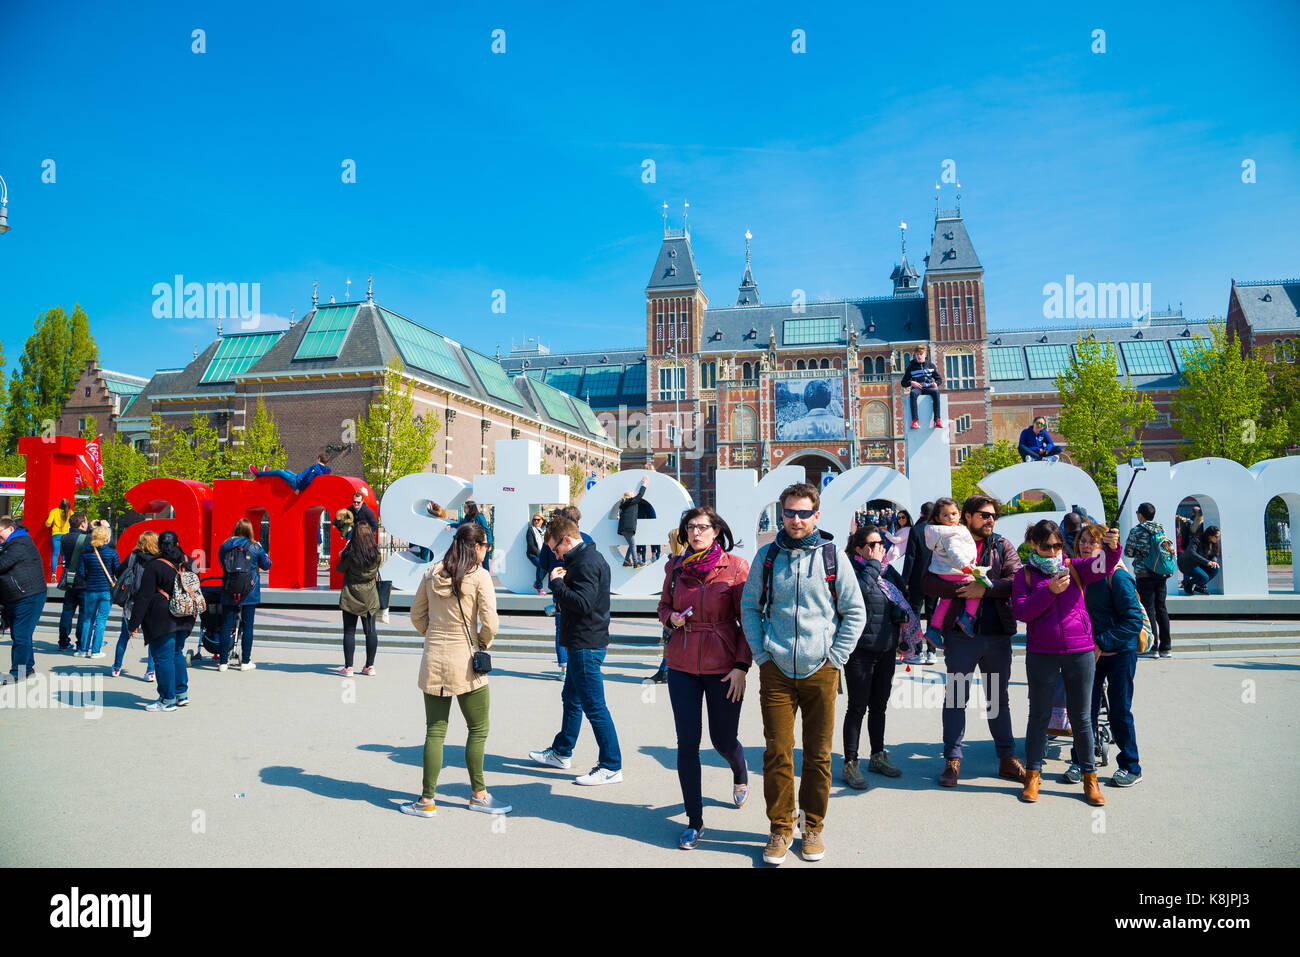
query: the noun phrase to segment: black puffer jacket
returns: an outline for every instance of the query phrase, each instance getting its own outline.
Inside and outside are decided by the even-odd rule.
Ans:
[[[0,604],[11,605],[21,600],[46,591],[44,572],[45,564],[30,535],[25,528],[15,528],[7,542],[0,546]]]
[[[645,492],[645,486],[642,486],[635,495],[619,504],[620,512],[617,531],[619,535],[635,534],[639,515],[639,508]]]
[[[148,562],[145,566],[130,617],[129,629],[133,634],[142,627],[146,643],[152,643],[175,632],[183,632],[184,637],[188,637],[195,623],[194,617],[176,618],[170,612],[170,600],[177,575],[173,565],[159,556]]]
[[[1192,536],[1187,548],[1178,555],[1177,564],[1179,570],[1186,574],[1195,568],[1202,568],[1209,572],[1215,572],[1208,565],[1212,561],[1221,563],[1219,542],[1212,544],[1204,540],[1203,536]]]
[[[852,564],[866,607],[867,621],[855,650],[864,650],[876,652],[891,652],[897,647],[899,640],[899,623],[905,619],[905,612],[890,601],[879,586],[879,580],[882,575],[882,564],[876,559],[864,560],[854,555]],[[902,577],[891,567],[886,567],[883,572],[885,579],[903,592]]]

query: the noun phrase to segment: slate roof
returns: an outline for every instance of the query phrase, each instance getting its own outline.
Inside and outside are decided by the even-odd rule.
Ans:
[[[978,271],[983,269],[974,249],[959,212],[955,210],[940,210],[936,217],[930,254],[925,258],[926,275]]]
[[[256,381],[260,378],[314,372],[345,372],[349,369],[382,369],[396,355],[401,355],[408,374],[431,385],[490,404],[602,442],[610,441],[580,399],[569,398],[568,416],[553,416],[527,386],[507,380],[507,371],[495,378],[490,370],[498,361],[476,353],[450,338],[367,299],[357,303],[322,303],[289,330],[235,381]],[[152,395],[228,395],[235,392],[235,382],[200,382],[221,342],[218,337],[192,362],[163,380]],[[337,355],[303,359],[294,358],[320,312],[331,314],[338,309],[351,309],[351,318],[337,344]],[[400,346],[393,329],[407,334],[407,343],[422,340],[440,344],[434,354],[449,364],[441,372],[425,366],[436,364],[415,348]],[[576,420],[577,429],[567,419]]]
[[[800,306],[803,311],[797,313],[791,303],[750,306],[710,308],[703,312],[701,348],[702,354],[757,352],[767,351],[770,330],[775,332],[777,344],[782,348],[810,348],[815,344],[787,344],[785,340],[786,320],[827,318],[837,320],[836,330],[847,321],[857,331],[859,346],[883,348],[892,343],[925,341],[928,337],[928,329],[925,298],[918,292],[911,295],[805,303]],[[840,345],[846,344],[846,336],[842,333],[836,338]]]
[[[993,379],[991,367],[989,384],[994,395],[1000,396],[1033,393],[1056,392],[1054,378],[1030,378],[1028,360],[1023,348],[1041,345],[1075,345],[1081,333],[1094,331],[1099,341],[1105,342],[1107,338],[1115,345],[1121,366],[1125,369],[1132,387],[1140,389],[1176,389],[1182,385],[1182,377],[1177,371],[1176,355],[1170,351],[1169,359],[1175,371],[1171,374],[1148,375],[1132,374],[1129,370],[1137,366],[1125,356],[1121,343],[1132,342],[1160,343],[1168,350],[1170,341],[1195,338],[1210,339],[1210,323],[1206,321],[1189,321],[1181,316],[1151,319],[1150,324],[1139,329],[1132,322],[1102,323],[1045,329],[1023,329],[989,332],[987,341],[990,351],[999,348],[1016,348],[1020,350],[1020,363],[1026,375],[1016,379]]]
[[[147,429],[152,412],[152,398],[158,394],[171,391],[171,382],[185,370],[179,369],[165,369],[156,371],[143,388],[130,402],[119,416],[117,423],[117,429],[137,430],[142,427]]]
[[[642,346],[618,349],[557,353],[517,355],[501,358],[500,363],[512,377],[523,375],[545,382],[550,380],[548,370],[556,370],[554,376],[564,372],[563,381],[550,381],[553,386],[585,400],[594,409],[616,409],[621,405],[644,405],[646,400],[645,383],[646,351]],[[618,391],[612,394],[605,392],[594,394],[584,385],[589,383],[589,374],[607,376],[609,368],[622,366]]]
[[[701,277],[695,262],[688,235],[678,230],[671,230],[664,238],[651,276],[646,288],[647,291],[674,289],[694,289],[700,286]]]
[[[1254,331],[1274,332],[1300,330],[1300,280],[1284,280],[1275,282],[1259,281],[1233,283],[1238,303],[1246,320]]]

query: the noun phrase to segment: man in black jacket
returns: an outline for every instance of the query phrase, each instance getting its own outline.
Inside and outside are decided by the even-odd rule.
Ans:
[[[601,669],[609,640],[610,596],[610,568],[593,543],[583,541],[577,526],[570,518],[554,517],[547,530],[547,544],[564,565],[550,570],[550,585],[559,616],[559,641],[568,651],[568,664],[562,692],[563,712],[562,726],[549,749],[529,753],[531,760],[546,767],[569,768],[584,712],[590,722],[599,748],[599,763],[587,774],[577,778],[575,784],[596,785],[622,782],[621,757],[616,730],[605,702]]]
[[[928,523],[921,520],[910,529],[901,576],[905,584],[904,593],[918,618],[929,620],[938,601],[924,593],[923,581],[931,560],[932,553],[925,543],[925,529]],[[932,664],[935,660],[935,647],[927,637],[924,657],[919,660],[908,658],[908,663]],[[922,506],[922,513],[927,515],[931,502]]]
[[[5,516],[0,519],[0,566],[0,602],[4,607],[4,621],[10,631],[13,645],[10,671],[0,681],[4,683],[22,681],[36,673],[32,638],[46,599],[47,589],[43,561],[29,533],[11,517]]]
[[[354,528],[356,523],[365,523],[370,525],[372,529],[377,535],[380,526],[375,513],[365,503],[363,494],[359,491],[354,491],[350,508],[354,521]]]
[[[968,498],[962,506],[962,519],[976,543],[978,565],[989,567],[988,577],[993,586],[987,589],[978,582],[948,582],[929,571],[922,582],[926,594],[940,598],[980,599],[973,636],[968,636],[955,624],[964,602],[953,601],[944,622],[937,623],[944,635],[947,688],[942,714],[945,768],[939,778],[940,786],[955,787],[960,774],[968,692],[976,667],[981,673],[988,702],[988,722],[1000,762],[998,776],[1023,783],[1026,770],[1017,757],[1009,705],[1012,653],[1011,640],[1018,626],[1009,606],[1013,580],[1022,565],[1016,550],[1007,539],[992,532],[999,508],[997,500],[979,493]]]
[[[648,476],[642,478],[640,486],[634,496],[631,492],[625,493],[619,505],[619,514],[617,530],[619,535],[624,538],[628,546],[624,567],[638,567],[645,562],[638,559],[637,550],[634,542],[640,510],[648,482]]]
[[[855,530],[846,545],[866,608],[867,620],[860,638],[844,669],[848,690],[848,702],[844,722],[844,761],[841,780],[853,789],[868,790],[868,783],[859,766],[858,751],[862,721],[869,708],[868,731],[871,751],[868,770],[890,777],[901,777],[901,771],[889,761],[884,745],[885,716],[894,678],[900,623],[906,620],[906,613],[879,583],[883,578],[900,601],[903,597],[903,580],[892,567],[880,565],[888,546],[877,526],[869,524]]]
[[[943,385],[943,379],[934,363],[928,360],[928,346],[923,343],[916,347],[915,356],[909,363],[900,381],[901,388],[910,389],[911,429],[919,429],[918,396],[924,394],[932,398],[935,429],[943,427],[940,406],[938,387]]]
[[[84,610],[84,584],[76,573],[80,566],[81,553],[89,545],[90,535],[86,513],[73,513],[70,518],[70,533],[63,536],[60,549],[64,580],[68,579],[70,570],[72,579],[64,590],[59,625],[58,646],[61,651],[74,650],[76,646],[72,639],[75,618],[75,632],[79,634],[81,616]]]

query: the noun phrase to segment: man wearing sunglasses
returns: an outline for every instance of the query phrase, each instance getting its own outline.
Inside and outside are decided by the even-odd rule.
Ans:
[[[931,621],[943,630],[945,667],[948,677],[942,716],[945,767],[938,780],[942,787],[956,787],[960,775],[967,703],[974,671],[979,669],[988,703],[987,718],[999,761],[998,776],[1024,784],[1026,770],[1017,756],[1009,704],[1012,652],[1011,640],[1018,627],[1010,607],[1013,580],[1021,566],[1019,556],[1008,540],[993,531],[999,508],[997,500],[977,493],[963,503],[961,519],[976,543],[978,565],[990,568],[987,575],[993,587],[987,588],[978,582],[950,582],[927,570],[923,580],[925,594],[939,598],[980,600],[972,635],[968,635],[955,625],[965,603],[952,600],[944,622]]]
[[[1062,449],[1053,442],[1046,428],[1047,422],[1043,416],[1036,416],[1031,426],[1021,431],[1017,448],[1024,461],[1044,461],[1057,462]]]
[[[803,752],[798,799],[802,820],[801,856],[807,861],[821,860],[825,852],[821,834],[830,794],[835,705],[841,671],[853,652],[866,623],[865,605],[848,557],[818,526],[820,495],[815,486],[801,482],[785,489],[780,496],[782,527],[775,540],[757,553],[742,595],[740,619],[761,679],[759,692],[766,747],[764,758],[764,791],[771,833],[762,858],[769,864],[782,864],[792,841],[795,818],[793,753],[795,717],[802,715]]]

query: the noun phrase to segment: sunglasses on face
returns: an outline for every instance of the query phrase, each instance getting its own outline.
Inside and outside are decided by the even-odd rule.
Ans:
[[[797,518],[806,520],[812,517],[816,511],[815,509],[799,509],[783,508],[782,511],[783,516],[790,519]]]
[[[1062,551],[1064,546],[1060,543],[1051,543],[1053,544],[1039,545],[1037,547],[1043,550],[1057,552]]]
[[[866,547],[870,548],[883,547],[883,541],[878,539],[876,540],[871,540],[864,543]]]
[[[996,519],[996,513],[992,511],[980,511],[973,514],[977,517],[988,519]]]

